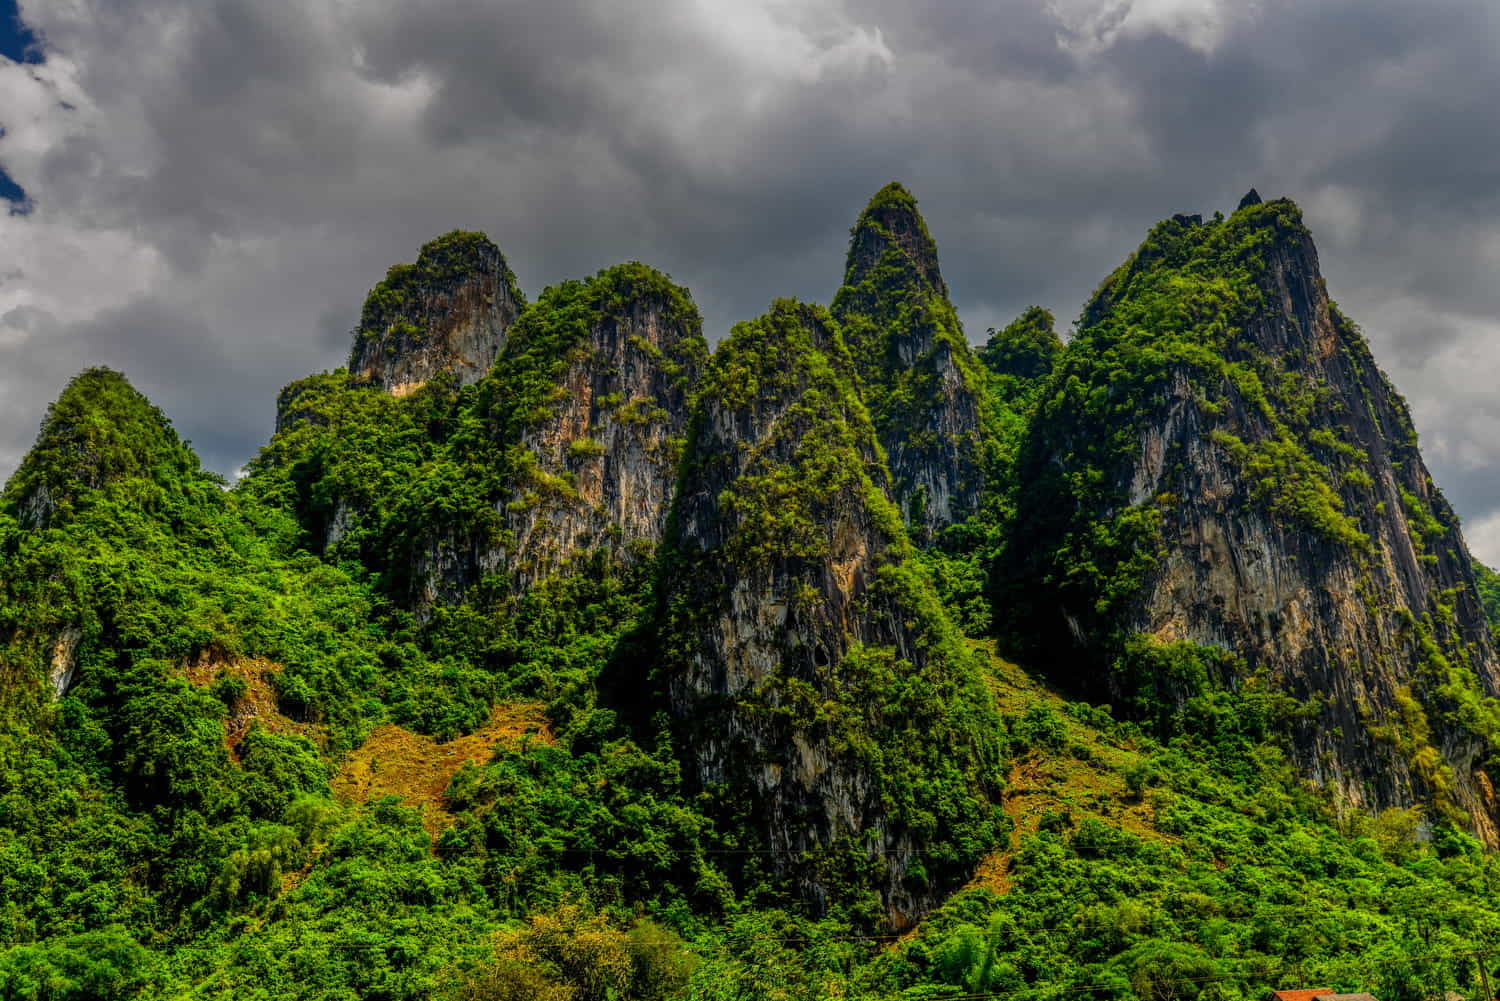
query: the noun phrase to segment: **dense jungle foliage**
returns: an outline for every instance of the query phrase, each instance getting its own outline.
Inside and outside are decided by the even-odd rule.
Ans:
[[[721,422],[803,420],[789,463],[755,465],[714,497],[743,516],[714,559],[744,571],[800,560],[809,583],[830,565],[829,526],[807,522],[840,494],[857,494],[894,554],[883,576],[925,659],[963,669],[925,674],[899,649],[846,660],[846,684],[761,707],[821,725],[831,753],[862,762],[905,825],[927,835],[908,872],[963,863],[953,895],[913,928],[884,922],[860,864],[819,869],[827,894],[811,899],[727,804],[735,790],[695,788],[653,658],[691,658],[668,627],[711,611],[672,586],[678,552],[620,561],[594,550],[518,594],[501,571],[480,573],[433,599],[420,568],[435,539],[504,546],[503,505],[576,485],[542,479],[520,445],[522,432],[560,401],[559,375],[603,316],[642,295],[696,318],[690,298],[658,272],[633,264],[547,289],[522,313],[490,378],[462,389],[443,377],[400,399],[334,371],[287,388],[278,433],[234,486],[205,470],[165,417],[114,371],[90,369],[66,387],[0,502],[0,1000],[117,999],[464,999],[474,1001],[1197,999],[1259,998],[1269,987],[1330,986],[1406,1001],[1478,992],[1477,951],[1500,944],[1500,860],[1448,820],[1417,807],[1372,815],[1351,809],[1292,770],[1284,744],[1286,722],[1303,708],[1265,685],[1215,686],[1219,652],[1177,643],[1155,651],[1167,669],[1201,681],[1189,699],[1133,721],[1063,695],[995,651],[1029,649],[1032,634],[987,574],[1014,557],[1028,519],[1073,517],[1102,477],[1021,487],[1027,432],[1069,394],[1088,393],[1089,423],[1066,429],[1098,469],[1130,442],[1146,388],[1179,361],[1213,368],[1247,393],[1267,374],[1181,333],[1185,314],[1208,309],[1227,340],[1256,295],[1241,259],[1291,211],[1274,203],[1242,210],[1246,226],[1199,232],[1166,222],[1099,296],[1150,282],[1139,306],[1064,346],[1047,311],[1032,309],[963,361],[983,404],[983,502],[966,520],[929,539],[889,499],[882,442],[919,388],[843,351],[917,315],[947,338],[959,331],[939,281],[882,294],[880,265],[842,292],[849,328],[817,310],[834,350],[816,343],[789,304],[736,330],[692,394],[697,438],[714,399]],[[1136,545],[1155,525],[1130,514],[1071,524],[1050,565],[1106,604],[1129,590]],[[1287,518],[1357,546],[1360,521],[1325,491],[1328,465],[1316,455],[1251,452],[1244,462],[1274,464]],[[481,238],[461,233],[382,283],[366,321],[431,269],[447,282]],[[1080,382],[1100,360],[1147,373],[1112,397]],[[963,741],[982,750],[986,794],[945,755]],[[866,710],[895,691],[918,712],[873,730]],[[916,208],[901,189],[886,189],[866,216]],[[1486,571],[1480,581],[1492,613],[1500,590]],[[800,392],[762,408],[795,379]]]

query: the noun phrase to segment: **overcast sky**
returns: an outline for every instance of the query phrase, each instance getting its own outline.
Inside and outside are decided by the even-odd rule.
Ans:
[[[1492,565],[1500,560],[1500,198],[1500,8],[1487,0],[242,0],[31,0],[19,9],[39,48],[0,63],[0,348],[0,476],[8,475],[32,440],[47,403],[86,365],[114,365],[167,412],[213,468],[230,473],[270,435],[276,390],[290,379],[343,364],[364,291],[428,238],[455,227],[484,229],[502,247],[527,292],[631,258],[663,268],[694,291],[713,339],[781,294],[827,302],[839,280],[848,229],[870,193],[898,178],[918,195],[971,340],[1036,302],[1066,320],[1156,220],[1176,212],[1229,211],[1247,188],[1297,198],[1317,239],[1331,293],[1364,328],[1381,363],[1411,403],[1430,467],[1465,520],[1471,547]],[[15,57],[27,36],[0,32]]]

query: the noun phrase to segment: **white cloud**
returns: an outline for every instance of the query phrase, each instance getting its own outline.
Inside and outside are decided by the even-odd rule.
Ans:
[[[1047,0],[1046,9],[1059,23],[1058,45],[1078,55],[1095,55],[1120,41],[1158,33],[1170,37],[1205,55],[1215,52],[1238,24],[1258,15],[1260,4],[1246,0]]]

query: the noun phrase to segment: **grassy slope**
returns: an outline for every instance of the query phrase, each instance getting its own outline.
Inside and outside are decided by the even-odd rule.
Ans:
[[[928,979],[963,989],[1019,997],[1070,997],[1085,989],[1098,998],[1252,997],[1269,988],[1321,985],[1373,991],[1383,998],[1418,998],[1444,989],[1477,990],[1477,969],[1469,952],[1500,935],[1500,912],[1488,898],[1500,868],[1472,839],[1440,825],[1429,830],[1417,811],[1336,815],[1311,787],[1293,777],[1274,742],[1255,739],[1242,723],[1255,708],[1226,699],[1196,709],[1201,721],[1165,744],[1089,705],[1066,701],[1012,664],[992,658],[995,693],[1006,714],[1016,756],[1005,808],[1014,825],[1011,844],[982,863],[971,884],[924,924],[919,933],[876,962],[887,986]]]

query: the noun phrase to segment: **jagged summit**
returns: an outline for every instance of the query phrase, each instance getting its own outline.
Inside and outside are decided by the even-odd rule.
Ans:
[[[355,379],[377,385],[396,396],[409,394],[440,372],[450,372],[460,385],[474,384],[486,375],[505,344],[506,332],[524,306],[524,298],[499,248],[482,233],[453,231],[423,246],[415,263],[394,266],[366,299],[355,335],[349,366]]]
[[[1262,204],[1262,199],[1256,189],[1252,187],[1240,200],[1237,206],[1237,210]]]
[[[946,297],[948,293],[939,268],[936,245],[918,209],[916,200],[908,190],[897,182],[891,182],[874,195],[851,230],[851,241],[847,258],[845,285],[858,286],[871,270],[882,264],[888,249],[894,249],[904,259],[914,276],[920,277],[937,294]]]
[[[985,401],[984,371],[972,354],[940,273],[936,246],[909,191],[893,182],[875,195],[852,229],[844,284],[835,295],[831,309],[859,372],[862,389],[891,468],[895,500],[919,537],[929,539],[976,508],[983,478],[980,460]]]
[[[1215,245],[1224,243],[1232,230],[1244,239],[1253,232],[1257,241],[1278,241],[1296,245],[1310,242],[1299,208],[1290,198],[1280,198],[1266,203],[1257,196],[1247,203],[1253,189],[1229,218],[1217,215],[1206,223],[1201,214],[1176,213],[1153,226],[1140,246],[1100,284],[1084,307],[1079,322],[1079,329],[1095,326],[1106,317],[1119,296],[1131,288],[1138,276],[1157,274],[1163,267],[1176,268],[1185,266],[1193,249],[1204,243]]]

